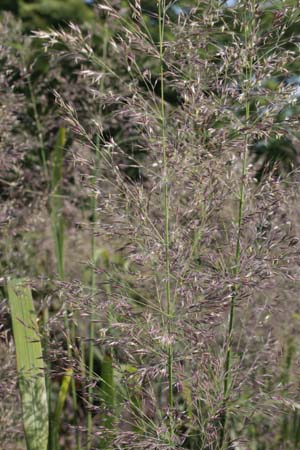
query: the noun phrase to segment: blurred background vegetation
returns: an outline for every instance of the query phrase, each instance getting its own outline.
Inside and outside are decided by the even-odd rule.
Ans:
[[[95,40],[94,46],[100,55],[102,49],[101,45],[103,26],[105,21],[104,17],[95,12],[93,0],[1,0],[0,11],[10,11],[20,22],[21,33],[30,37],[32,30],[41,29],[67,27],[70,22],[81,25],[87,30],[93,30]],[[261,140],[253,143],[252,147],[253,159],[257,168],[257,177],[259,181],[268,171],[275,171],[279,175],[284,175],[292,173],[299,163],[299,137],[297,131],[293,135],[286,136],[281,139]],[[271,79],[265,79],[265,86],[276,91],[284,84],[291,93],[289,102],[282,105],[282,109],[277,114],[283,123],[287,118],[290,122],[297,117],[299,113],[298,97],[300,96],[300,64],[297,58],[287,63],[285,71],[274,75]],[[290,25],[290,18],[281,11],[282,1],[272,1],[269,8],[267,2],[260,32],[262,33],[272,27],[285,27],[284,38],[281,43],[282,47],[293,49],[290,39],[300,35],[300,24],[297,20],[293,20]],[[37,42],[31,39],[26,41],[26,50],[22,48],[23,58],[31,73],[31,83],[39,85],[38,81],[48,73],[49,69],[48,60],[38,46]],[[156,41],[158,37],[158,29],[156,17],[157,11],[157,1],[143,0],[141,4],[145,19]],[[185,14],[198,4],[197,0],[178,1],[169,1],[168,15],[171,20],[176,21],[179,15]],[[173,91],[167,87],[166,100],[175,105],[180,103],[180,93]],[[74,67],[65,65],[62,61],[62,68],[63,74],[74,79]],[[236,4],[235,0],[223,2],[227,12],[227,21],[230,21],[230,9]],[[43,86],[44,91],[51,96],[50,91],[55,89],[55,81],[51,80],[50,86]],[[224,44],[227,38],[216,32],[216,41]],[[129,4],[127,0],[118,1],[118,7],[126,9]],[[298,6],[296,0],[285,1],[286,6]],[[253,103],[252,107],[256,109],[258,114],[263,105]],[[41,121],[44,114],[37,104]],[[157,93],[160,89],[159,81],[156,85]],[[37,91],[34,97],[39,98],[39,94]],[[27,97],[33,94],[27,92]]]

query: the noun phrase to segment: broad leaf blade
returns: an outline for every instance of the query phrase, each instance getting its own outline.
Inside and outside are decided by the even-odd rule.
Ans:
[[[27,450],[47,450],[48,442],[49,425],[48,420],[48,408],[44,370],[44,365],[40,337],[38,333],[37,321],[30,288],[24,280],[10,280],[8,283],[8,294],[16,351],[17,368],[19,379],[19,388],[21,396],[23,416],[24,429],[27,446]]]

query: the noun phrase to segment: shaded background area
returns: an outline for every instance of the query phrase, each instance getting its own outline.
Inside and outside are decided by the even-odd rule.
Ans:
[[[68,0],[64,1],[56,0],[2,0],[0,7],[0,11],[11,11],[15,17],[21,20],[22,33],[30,35],[34,29],[46,29],[50,27],[65,27],[71,22],[82,25],[88,29],[96,23],[101,26],[103,19],[94,11],[93,7],[97,2],[90,0]],[[253,142],[252,152],[257,169],[257,176],[259,180],[269,171],[275,171],[278,175],[291,173],[299,165],[299,138],[296,131],[292,136],[287,136],[281,139]],[[284,73],[279,73],[271,79],[266,80],[266,87],[271,87],[276,91],[284,84],[291,92],[289,104],[283,104],[278,114],[283,122],[297,117],[299,113],[298,98],[300,94],[300,64],[295,60],[288,64]],[[266,6],[266,12],[263,24],[266,30],[271,26],[279,27],[286,26],[285,36],[286,40],[284,47],[293,47],[289,43],[290,37],[294,38],[299,35],[299,26],[294,25],[288,26],[289,20],[280,9],[280,2],[271,1],[272,13]],[[49,67],[45,58],[37,48],[37,43],[32,41],[28,47],[29,59],[26,64],[31,65],[31,74],[32,82],[48,73]],[[153,36],[158,39],[157,18],[157,7],[155,1],[143,0],[141,4],[143,12],[148,18],[149,27],[153,29]],[[189,12],[197,3],[192,1],[177,1],[169,3],[168,14],[170,20],[176,21],[179,16]],[[175,105],[181,104],[180,93],[169,90],[166,95],[166,100]],[[223,2],[227,12],[228,20],[230,20],[230,9],[235,6],[235,1]],[[65,66],[63,73],[71,77],[74,70]],[[118,2],[119,7],[128,7],[128,0]],[[95,44],[101,42],[101,29],[99,29]],[[55,88],[55,82],[46,87],[47,95],[50,90]],[[253,108],[258,110],[264,107],[253,104]],[[155,84],[158,93],[160,88],[159,82]],[[222,44],[222,36],[218,36],[218,42]],[[274,12],[278,3],[278,12]],[[101,52],[101,44],[98,51]]]

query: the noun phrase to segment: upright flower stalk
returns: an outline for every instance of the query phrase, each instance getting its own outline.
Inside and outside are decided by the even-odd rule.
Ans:
[[[97,217],[97,193],[96,191],[97,179],[100,163],[100,137],[97,133],[95,147],[95,164],[92,184],[95,192],[93,192],[91,200],[92,225],[91,244],[91,261],[92,265],[91,278],[91,290],[93,298],[96,293],[97,286],[96,281],[95,265],[97,261],[96,252],[96,241],[95,236]],[[92,408],[94,401],[94,387],[92,381],[94,374],[94,355],[95,323],[95,309],[93,304],[90,316],[89,329],[88,369],[89,386],[88,391],[88,401],[90,408],[87,414],[87,450],[91,450],[92,440],[92,428],[93,424],[92,415]],[[102,59],[104,63],[106,62],[108,45],[108,28],[105,24],[104,31],[104,35]],[[101,78],[100,90],[102,93],[104,86],[104,78]]]
[[[164,237],[165,255],[165,279],[166,287],[165,291],[166,295],[167,319],[168,339],[168,358],[167,362],[168,378],[168,400],[169,408],[172,409],[174,404],[173,393],[173,350],[171,332],[173,309],[171,294],[171,283],[170,278],[171,274],[170,265],[170,237],[169,214],[169,202],[170,198],[169,174],[167,156],[166,127],[165,98],[164,100],[164,43],[165,21],[166,4],[165,0],[159,0],[158,3],[159,39],[160,74],[160,79],[161,91],[160,89],[161,103],[160,117],[161,125],[161,134],[163,161],[163,187],[164,209],[164,217],[165,233]]]
[[[246,98],[245,109],[245,126],[246,130],[242,155],[242,167],[240,181],[239,195],[238,199],[239,205],[237,225],[237,231],[236,246],[233,273],[234,277],[237,277],[240,271],[240,264],[242,252],[241,243],[243,222],[245,209],[246,194],[247,171],[249,148],[249,136],[248,131],[250,115],[250,92],[253,67],[252,55],[249,56],[249,39],[251,28],[251,21],[247,17],[247,11],[245,11],[245,16],[244,43],[246,52],[245,71],[246,82],[245,93]],[[235,317],[236,300],[239,288],[239,285],[235,283],[233,287],[232,292],[228,324],[226,351],[224,369],[223,400],[223,410],[221,418],[220,445],[220,449],[226,448],[227,410],[227,404],[230,396],[231,388],[232,349],[234,333]],[[251,12],[251,19],[253,18],[252,14],[253,2],[250,4]]]
[[[88,395],[89,409],[87,413],[87,450],[91,450],[92,436],[92,409],[94,394],[94,390],[92,381],[94,370],[94,350],[95,328],[95,314],[94,307],[93,305],[90,317],[89,330],[88,371],[89,382]],[[91,261],[92,265],[91,278],[91,292],[94,297],[96,290],[96,276],[94,267],[96,263],[96,253],[95,230],[97,215],[97,193],[95,192],[92,196],[91,202],[92,222],[91,249]],[[94,189],[96,186],[96,182],[99,165],[99,136],[97,136],[96,147],[96,156],[93,183]]]

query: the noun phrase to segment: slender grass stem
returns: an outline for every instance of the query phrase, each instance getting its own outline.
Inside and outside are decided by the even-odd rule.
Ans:
[[[94,370],[94,350],[95,328],[95,311],[93,305],[92,308],[89,324],[89,347],[88,354],[89,361],[88,376],[89,380],[88,397],[88,403],[91,408],[93,404],[94,390],[92,381]],[[97,195],[95,191],[91,200],[92,222],[91,251],[92,272],[91,275],[91,285],[92,295],[94,296],[96,289],[96,274],[93,266],[96,264],[96,250],[95,229],[97,218]],[[100,163],[100,138],[97,134],[95,145],[95,165],[93,181],[93,187],[96,188],[97,179]],[[92,438],[92,412],[90,408],[87,414],[87,450],[91,450]],[[108,28],[105,24],[104,31],[103,52],[102,57],[104,65],[107,59],[108,43]],[[104,80],[102,77],[100,87],[100,91],[102,92],[104,88]]]
[[[49,175],[47,165],[45,150],[45,144],[43,136],[43,130],[41,122],[39,116],[37,106],[36,98],[35,96],[30,76],[29,74],[28,81],[28,87],[32,106],[36,128],[40,150],[41,158],[43,166],[45,177],[48,183],[48,181]]]
[[[160,113],[161,119],[161,133],[162,143],[164,188],[163,186],[164,206],[165,235],[164,239],[165,251],[165,265],[166,287],[166,297],[168,321],[168,333],[170,342],[168,344],[168,358],[167,362],[168,374],[168,395],[169,409],[173,408],[174,401],[173,396],[173,346],[171,342],[171,331],[173,308],[171,294],[171,286],[170,277],[171,273],[170,266],[170,237],[169,214],[169,195],[170,197],[169,186],[168,166],[167,155],[166,128],[166,120],[164,94],[164,51],[163,47],[164,41],[165,19],[166,4],[164,0],[159,0],[158,3],[159,29],[159,44],[160,66],[160,80],[161,88],[160,92],[161,98],[161,109]]]
[[[71,363],[73,355],[72,346],[73,339],[75,336],[75,325],[70,326],[69,315],[67,308],[65,308],[64,315],[64,323],[66,335],[67,353],[68,359]],[[73,407],[74,421],[74,425],[76,425],[77,421],[78,406],[77,397],[76,386],[74,377],[72,375],[71,380],[71,390]],[[81,450],[81,442],[79,430],[76,426],[75,436],[76,438],[76,450]],[[59,270],[59,276],[62,281],[64,278],[64,271],[62,265],[62,271]]]
[[[95,317],[94,305],[92,308],[89,324],[89,349],[88,358],[89,362],[88,375],[89,380],[88,397],[88,402],[90,407],[93,405],[93,400],[94,392],[92,381],[94,370],[94,349],[95,329],[95,325],[94,321]],[[91,200],[92,222],[91,251],[91,261],[92,265],[91,278],[91,287],[92,295],[94,296],[96,289],[96,276],[94,268],[96,261],[96,253],[95,230],[96,223],[97,217],[97,195],[98,194],[94,193]],[[90,408],[87,415],[87,450],[91,450],[92,436],[92,412]],[[99,140],[99,135],[96,138],[96,144],[98,151],[96,149],[96,157],[93,181],[93,186],[96,186],[97,175],[99,167],[99,159],[100,161],[99,148],[100,143]]]
[[[231,388],[231,376],[232,350],[234,331],[235,310],[236,302],[236,297],[240,286],[236,285],[233,288],[230,306],[229,320],[228,325],[227,340],[226,355],[224,369],[224,379],[223,392],[224,410],[221,419],[220,448],[223,449],[225,437],[227,421],[227,405]],[[243,159],[240,190],[239,199],[238,230],[237,235],[235,258],[234,275],[237,276],[240,269],[241,247],[241,235],[245,204],[245,180],[247,172],[248,146],[248,138],[246,136],[243,153]]]
[[[235,315],[236,300],[239,288],[238,284],[233,285],[228,324],[225,362],[224,367],[223,402],[223,410],[221,418],[220,443],[220,449],[226,448],[227,410],[227,406],[231,390],[231,377],[232,355],[232,349],[234,333]],[[239,195],[238,199],[239,203],[235,257],[235,262],[232,274],[236,277],[240,271],[240,264],[242,252],[241,246],[242,228],[245,208],[246,196],[246,186],[247,170],[249,147],[249,136],[246,131],[242,156],[242,168],[241,173]],[[247,83],[245,90],[246,97],[245,112],[245,121],[246,129],[249,125],[250,113],[250,90],[253,67],[252,57],[246,61],[245,72]],[[244,41],[246,50],[248,52],[250,28],[251,21],[247,20],[247,15],[245,12],[245,18]],[[252,3],[249,8],[252,9]]]
[[[65,278],[64,253],[64,221],[62,215],[62,208],[63,206],[62,195],[63,163],[64,157],[63,153],[66,140],[65,128],[60,128],[59,130],[55,147],[53,151],[53,155],[51,177],[51,193],[50,197],[52,230],[55,247],[55,252],[56,256],[58,277],[62,282]],[[64,309],[64,323],[66,335],[67,355],[70,362],[72,361],[73,354],[72,347],[72,342],[75,341],[76,333],[75,323],[70,324],[69,317],[69,312],[67,306]],[[71,387],[74,418],[74,423],[76,426],[77,420],[78,406],[75,380],[72,376],[71,381]],[[76,428],[76,450],[81,450],[80,436],[78,428]]]

